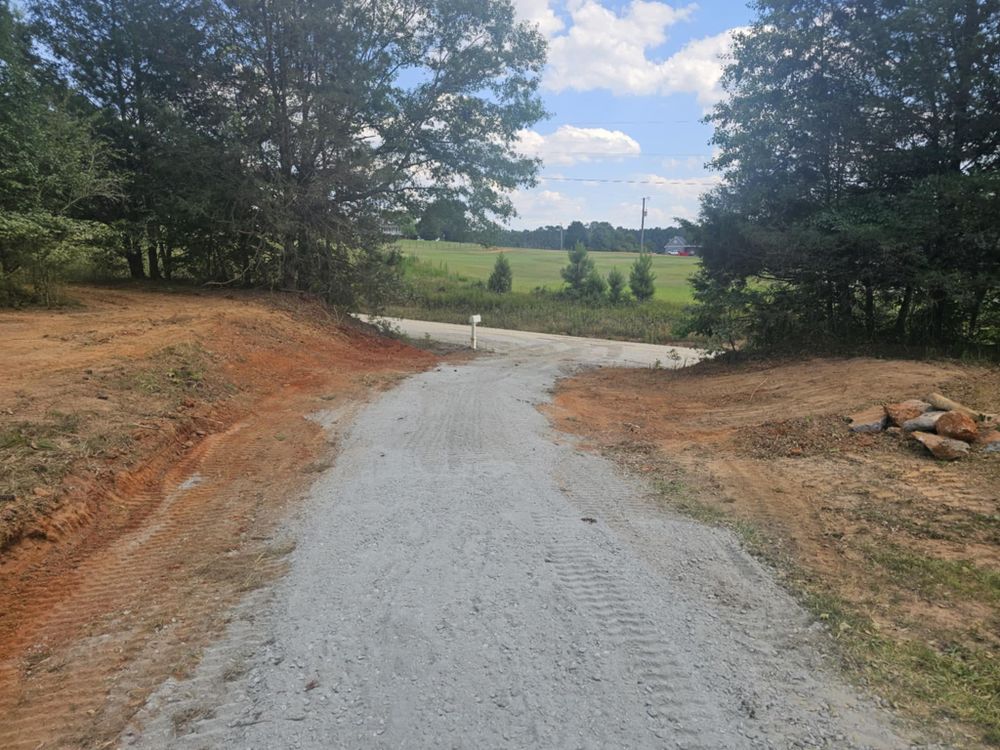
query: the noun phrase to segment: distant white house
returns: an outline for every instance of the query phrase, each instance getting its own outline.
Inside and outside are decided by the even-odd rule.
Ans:
[[[674,235],[663,247],[661,253],[673,256],[689,257],[698,255],[700,246],[689,244],[684,236],[678,235]]]
[[[401,237],[403,233],[400,227],[396,222],[388,220],[383,220],[380,227],[383,234],[390,237]]]

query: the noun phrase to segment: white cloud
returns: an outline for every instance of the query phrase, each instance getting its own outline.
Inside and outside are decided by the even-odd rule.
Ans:
[[[549,0],[513,0],[516,16],[520,19],[532,24],[537,24],[539,30],[544,36],[549,37],[558,32],[563,30],[565,24],[556,14],[550,4]]]
[[[654,59],[650,53],[666,41],[670,27],[689,19],[696,9],[695,5],[673,6],[663,2],[633,0],[621,13],[617,13],[595,0],[571,0],[566,7],[572,22],[567,32],[553,36],[550,42],[549,63],[544,79],[545,86],[553,91],[606,89],[616,94],[639,95],[694,93],[703,106],[708,107],[721,97],[719,82],[723,68],[721,56],[728,52],[735,29],[690,42],[673,55],[663,60]]]
[[[617,159],[641,154],[640,144],[634,139],[620,130],[609,130],[602,128],[581,128],[564,124],[551,134],[543,135],[535,131],[527,130],[520,131],[520,150],[524,154],[541,158],[545,164],[565,166],[602,160]]]
[[[571,221],[585,215],[585,202],[556,191],[541,189],[517,191],[512,197],[513,202],[518,214],[513,226],[530,228],[549,225],[567,225]]]
[[[713,36],[691,41],[678,52],[656,67],[662,73],[662,81],[659,89],[661,93],[687,92],[696,94],[699,102],[707,108],[722,99],[724,94],[720,85],[725,63],[724,56],[728,54],[732,47],[733,36],[743,30],[734,28]]]
[[[694,5],[678,9],[665,3],[634,0],[622,14],[616,13],[595,0],[571,0],[567,7],[572,23],[567,33],[557,36],[550,41],[549,66],[545,78],[545,86],[556,91],[573,89],[582,91],[603,88],[622,93],[651,94],[657,91],[660,78],[655,64],[646,58],[646,50],[660,45],[666,41],[668,28],[688,18],[694,10]]]
[[[667,158],[662,163],[663,168],[669,171],[676,172],[676,171],[699,172],[703,170],[705,164],[710,158],[706,156],[692,156],[681,158]]]

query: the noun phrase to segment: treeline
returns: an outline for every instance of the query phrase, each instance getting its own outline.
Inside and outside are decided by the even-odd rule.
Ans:
[[[518,230],[502,229],[498,230],[495,244],[500,246],[551,249],[568,249],[580,244],[592,251],[607,251],[640,252],[640,230],[613,226],[607,222],[593,222],[586,224],[580,221],[573,221],[562,230],[557,226],[540,227],[532,230]],[[643,250],[651,252],[662,252],[667,242],[676,236],[683,235],[683,230],[674,227],[662,228],[645,228],[642,240]]]
[[[579,244],[590,250],[640,252],[640,230],[613,226],[608,222],[591,222],[587,225],[577,219],[564,227],[546,226],[528,230],[507,229],[492,223],[484,225],[478,224],[469,216],[465,205],[459,201],[444,199],[429,204],[416,221],[409,217],[400,217],[395,226],[405,238],[476,243],[493,246],[567,250]],[[668,241],[682,233],[681,228],[669,227],[665,228],[646,228],[642,240],[642,248],[652,252],[662,252]]]
[[[767,347],[866,342],[958,348],[1000,343],[1000,4],[995,0],[859,0],[831,3],[824,0],[759,0],[757,21],[738,39],[723,81],[728,96],[711,114],[724,184],[704,199],[698,226],[689,228],[702,248],[694,328],[738,345],[740,341]]]
[[[23,14],[0,0],[0,288],[8,303],[24,290],[37,294],[55,274],[73,264],[98,262],[136,278],[178,278],[313,291],[341,304],[380,303],[394,275],[395,254],[387,251],[387,228],[404,216],[420,215],[429,203],[459,200],[476,222],[513,214],[506,191],[529,182],[538,164],[515,153],[518,132],[544,114],[536,91],[546,48],[538,32],[515,20],[512,7],[501,0],[268,0],[32,0]]]

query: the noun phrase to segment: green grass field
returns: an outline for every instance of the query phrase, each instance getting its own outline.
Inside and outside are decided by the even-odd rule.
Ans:
[[[401,240],[397,244],[405,254],[469,278],[486,281],[492,270],[498,250],[484,248],[477,244],[436,241]],[[558,251],[534,249],[505,248],[513,273],[513,292],[528,292],[538,287],[546,287],[555,291],[563,286],[559,271],[567,265],[567,253]],[[653,255],[656,291],[655,299],[685,305],[692,301],[689,279],[698,268],[699,259]],[[592,252],[590,256],[601,274],[605,275],[616,266],[628,277],[629,269],[638,254],[632,253]]]

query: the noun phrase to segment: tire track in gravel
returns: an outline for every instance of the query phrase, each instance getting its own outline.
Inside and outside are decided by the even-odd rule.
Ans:
[[[697,699],[690,672],[669,646],[668,634],[657,628],[653,620],[634,604],[636,597],[630,593],[627,583],[620,578],[612,575],[586,549],[574,544],[562,544],[553,548],[550,555],[560,580],[573,600],[591,616],[598,628],[607,635],[609,643],[626,654],[646,713],[650,720],[654,737],[665,740],[670,738],[687,748],[715,748],[724,745],[724,738],[716,736],[713,728],[719,725],[721,717],[706,701]]]
[[[665,515],[649,501],[650,489],[618,472],[604,458],[579,451],[571,440],[555,439],[539,410],[559,372],[559,363],[543,358],[483,358],[463,367],[446,366],[413,378],[365,409],[344,438],[338,462],[315,486],[297,521],[285,530],[298,536],[288,575],[265,596],[235,611],[230,632],[212,647],[191,679],[173,682],[160,689],[124,736],[125,744],[143,748],[256,747],[340,748],[451,747],[639,748],[906,747],[888,716],[841,682],[817,651],[820,640],[803,613],[727,532]]]

